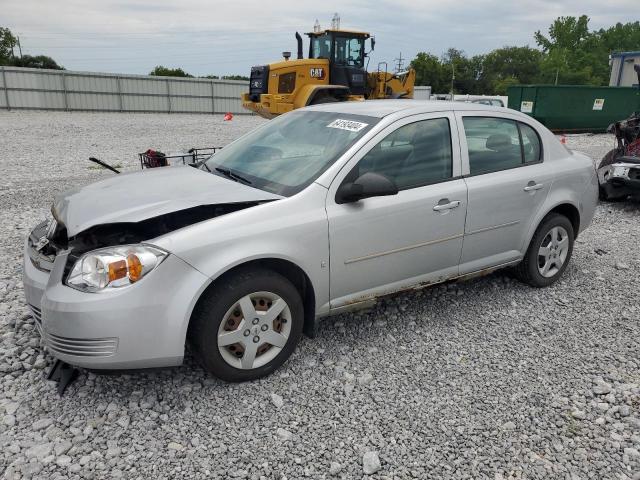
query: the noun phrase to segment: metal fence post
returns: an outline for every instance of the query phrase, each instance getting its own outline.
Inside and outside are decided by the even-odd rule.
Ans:
[[[68,104],[67,92],[66,79],[66,75],[63,71],[62,74],[62,79],[63,89],[64,101],[64,105],[65,111],[69,111]]]
[[[2,72],[3,86],[5,98],[6,108],[9,112],[10,110],[10,106],[8,92],[8,88],[7,84],[5,71],[5,67],[2,67]]]
[[[214,82],[212,79],[211,84],[211,94],[212,106],[211,113],[213,114],[217,113],[215,111],[215,97]]]
[[[171,101],[170,86],[169,80],[167,78],[166,83],[167,94],[168,106],[168,113],[171,113],[172,109]]]
[[[120,76],[116,76],[117,89],[119,104],[119,111],[122,112],[123,110],[123,100],[122,95],[121,80]]]

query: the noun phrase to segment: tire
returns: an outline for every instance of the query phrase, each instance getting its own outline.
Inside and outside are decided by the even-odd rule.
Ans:
[[[626,199],[628,195],[626,194],[613,196],[608,194],[606,190],[601,186],[599,186],[599,198],[601,201],[608,202],[617,202],[621,201],[626,200]]]
[[[318,98],[314,98],[310,105],[317,105],[321,104],[336,103],[340,101],[337,98],[330,95],[324,95]]]
[[[571,258],[574,244],[575,235],[573,226],[569,219],[563,215],[555,213],[551,213],[544,218],[534,234],[523,260],[515,269],[516,276],[523,282],[533,287],[540,288],[549,286],[556,282],[564,272]],[[564,244],[564,239],[560,243],[557,238],[561,238],[563,231],[566,236],[566,247],[562,248],[559,244]],[[541,256],[542,246],[552,258]],[[552,239],[553,232],[557,233],[555,245]],[[549,267],[546,273],[542,273],[548,265]],[[540,262],[544,262],[544,266],[540,266]]]
[[[196,358],[206,371],[225,381],[236,382],[254,380],[270,374],[284,363],[294,351],[302,334],[304,319],[304,309],[300,294],[290,281],[276,272],[260,269],[243,270],[214,285],[204,293],[193,312],[189,329],[189,341]],[[271,344],[266,340],[275,339],[279,345]],[[244,317],[253,317],[250,322]],[[276,311],[281,312],[274,317]]]

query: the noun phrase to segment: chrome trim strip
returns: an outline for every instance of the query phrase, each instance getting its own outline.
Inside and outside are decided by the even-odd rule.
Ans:
[[[513,221],[507,223],[483,228],[470,232],[466,233],[466,235],[471,235],[488,231],[515,225],[520,223],[520,221]]]
[[[370,254],[360,257],[345,260],[344,263],[346,265],[353,263],[378,257],[401,252],[432,245],[456,239],[463,237],[463,234],[456,235],[444,238],[420,243],[408,246],[377,253]]]

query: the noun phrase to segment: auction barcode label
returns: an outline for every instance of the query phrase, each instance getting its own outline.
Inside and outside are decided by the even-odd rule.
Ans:
[[[326,126],[329,128],[336,128],[350,131],[357,132],[369,125],[369,124],[350,120],[341,119],[337,119]]]

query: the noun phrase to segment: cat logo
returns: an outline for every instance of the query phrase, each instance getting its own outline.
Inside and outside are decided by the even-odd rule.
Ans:
[[[323,67],[315,67],[310,69],[310,77],[313,78],[321,79],[321,80],[325,78],[325,74],[324,69]]]

